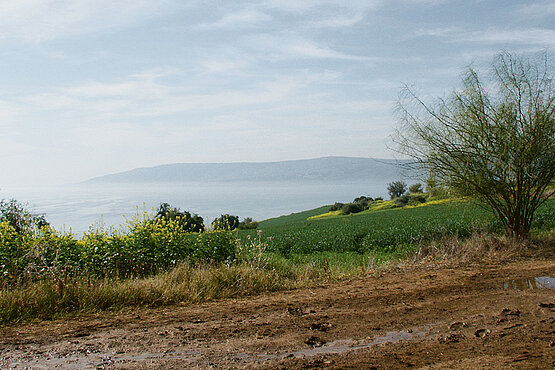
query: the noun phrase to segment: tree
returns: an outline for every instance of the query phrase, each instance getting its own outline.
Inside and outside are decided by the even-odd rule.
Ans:
[[[3,199],[0,202],[0,221],[8,221],[18,234],[31,233],[39,230],[43,227],[49,225],[44,214],[37,215],[32,213],[25,209],[25,206],[14,199],[8,201]]]
[[[401,181],[394,181],[396,182],[389,183],[387,189],[391,199],[393,199],[401,196],[406,192],[407,188],[407,186],[405,182]]]
[[[492,65],[489,83],[482,79],[474,69],[468,68],[462,78],[462,89],[454,92],[445,99],[439,99],[433,104],[424,103],[410,88],[404,87],[399,103],[400,122],[396,139],[401,152],[415,159],[415,164],[432,174],[437,183],[463,194],[472,195],[484,205],[492,210],[509,235],[528,238],[535,211],[550,195],[547,189],[555,174],[555,132],[553,78],[553,67],[549,65],[547,54],[540,58],[528,58],[504,52],[496,56]]]
[[[223,215],[222,215],[214,220],[211,225],[214,230],[232,230],[236,229],[239,225],[239,218],[240,217],[227,214]]]
[[[259,223],[258,222],[253,220],[251,217],[246,217],[248,218],[244,218],[243,221],[239,222],[238,227],[240,230],[255,229],[257,228]]]
[[[191,216],[191,213],[187,211],[182,211],[178,208],[173,208],[167,203],[161,203],[155,216],[155,219],[174,220],[179,220],[179,224],[187,231],[192,232],[203,232],[205,229],[204,222],[203,218],[195,214]]]
[[[423,192],[422,185],[421,183],[417,183],[412,185],[409,187],[409,192],[412,194],[418,193],[422,193]]]

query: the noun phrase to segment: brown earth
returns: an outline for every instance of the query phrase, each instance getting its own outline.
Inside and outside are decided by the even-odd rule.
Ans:
[[[442,368],[542,368],[553,369],[555,365],[555,293],[553,280],[537,277],[555,277],[555,260],[528,260],[523,261],[463,267],[416,267],[381,270],[362,278],[308,289],[264,294],[260,296],[160,309],[138,309],[121,313],[81,316],[72,320],[35,323],[22,326],[0,328],[0,368],[307,368]]]

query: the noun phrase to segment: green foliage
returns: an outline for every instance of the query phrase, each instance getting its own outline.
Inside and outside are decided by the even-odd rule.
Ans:
[[[346,204],[339,202],[337,202],[330,206],[329,211],[336,211],[341,210],[344,206]]]
[[[238,262],[246,264],[252,268],[262,268],[266,267],[267,259],[264,253],[268,247],[267,243],[262,240],[262,231],[258,229],[256,236],[248,235],[246,236],[246,240],[238,239],[236,241],[236,254]]]
[[[400,121],[397,140],[400,152],[411,157],[419,164],[420,170],[426,170],[437,183],[460,194],[472,196],[491,209],[508,235],[526,238],[529,234],[536,210],[549,198],[550,192],[546,191],[555,178],[555,91],[553,83],[553,69],[546,55],[538,59],[522,57],[504,52],[497,55],[493,63],[489,81],[482,78],[470,67],[463,76],[461,89],[452,93],[447,99],[439,99],[434,103],[424,103],[411,89],[405,88],[399,103]]]
[[[26,237],[18,233],[15,227],[7,220],[5,221],[0,221],[0,278],[10,281],[17,277],[23,269],[24,265],[23,257],[27,254],[29,248]]]
[[[359,203],[350,203],[344,204],[342,208],[341,209],[341,214],[346,215],[354,213],[358,213],[364,211],[366,208],[366,203],[361,202]]]
[[[0,202],[0,221],[8,221],[18,234],[32,233],[38,230],[42,227],[48,225],[44,215],[34,215],[25,209],[25,206],[13,199],[8,201],[3,199]]]
[[[362,212],[368,208],[370,204],[374,201],[373,198],[365,196],[361,196],[356,198],[350,203],[345,203],[337,202],[329,208],[329,211],[341,211],[341,214],[345,215],[349,214]]]
[[[235,236],[229,231],[221,231],[198,233],[190,233],[190,224],[184,222],[180,215],[150,218],[147,214],[133,218],[127,226],[127,232],[108,232],[100,228],[92,229],[83,235],[82,240],[77,240],[70,234],[62,234],[47,225],[33,232],[20,233],[7,221],[0,221],[0,285],[47,279],[54,281],[59,284],[59,291],[63,293],[65,285],[77,276],[100,277],[132,277],[147,276],[169,269],[182,261],[194,263],[218,262],[232,261],[235,257]]]
[[[215,230],[233,230],[239,227],[239,218],[240,217],[227,214],[223,215],[222,215],[214,220],[211,225],[214,231]]]
[[[409,192],[412,194],[419,193],[423,193],[422,183],[417,183],[412,185],[409,188]]]
[[[407,190],[407,186],[405,182],[401,181],[397,181],[389,183],[387,189],[391,199],[397,198],[402,196],[406,191]]]
[[[419,193],[411,194],[413,193],[409,194],[406,194],[394,200],[397,207],[412,206],[418,205],[426,202],[427,199],[425,194]]]
[[[189,232],[201,232],[205,230],[203,218],[195,214],[191,216],[191,213],[187,211],[182,211],[178,208],[173,208],[167,203],[161,203],[155,216],[155,219],[160,220],[162,219],[167,221],[171,220],[176,221],[180,224],[182,228]]]
[[[246,217],[248,218],[245,218],[239,223],[238,228],[241,230],[255,229],[257,228],[259,223],[258,222],[253,220],[251,217]]]

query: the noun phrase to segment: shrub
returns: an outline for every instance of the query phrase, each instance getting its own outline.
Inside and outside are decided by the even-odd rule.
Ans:
[[[213,229],[214,230],[233,230],[239,227],[239,218],[240,217],[227,214],[223,215],[222,215],[214,220],[211,225]]]
[[[246,217],[248,218],[244,218],[239,224],[238,227],[240,230],[255,229],[258,227],[258,222],[253,220],[251,217]]]
[[[173,220],[177,220],[186,231],[191,232],[201,232],[205,230],[204,222],[203,218],[195,214],[191,215],[191,213],[187,211],[182,211],[178,208],[173,208],[167,203],[161,203],[156,214],[155,219]]]
[[[8,201],[4,200],[0,200],[0,221],[8,221],[18,234],[35,232],[44,226],[48,225],[44,215],[35,215],[31,213],[20,203],[13,199]]]
[[[22,272],[24,265],[24,256],[28,253],[29,247],[27,242],[27,238],[17,232],[16,228],[9,221],[0,221],[0,278],[6,279],[10,281],[15,279]]]
[[[389,183],[387,188],[391,199],[397,198],[402,196],[406,191],[407,190],[407,186],[405,182],[401,181],[394,181],[396,182]]]
[[[344,205],[344,203],[336,202],[335,204],[330,207],[329,211],[337,211],[342,209]]]
[[[395,199],[395,205],[398,207],[403,207],[407,205],[413,206],[416,205],[426,202],[426,196],[422,194],[406,194],[402,196]]]
[[[366,208],[365,204],[359,203],[346,203],[348,204],[344,204],[341,210],[342,215],[347,215],[353,213],[358,213],[362,211]]]
[[[422,185],[421,183],[417,183],[412,185],[409,187],[409,192],[412,194],[418,193],[422,193],[423,191]]]
[[[365,196],[361,196],[359,197],[358,197],[353,200],[353,203],[359,204],[362,206],[363,210],[365,209],[374,201],[373,198]]]

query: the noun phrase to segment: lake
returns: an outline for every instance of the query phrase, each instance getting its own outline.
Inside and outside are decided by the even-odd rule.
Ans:
[[[0,199],[15,199],[24,204],[34,213],[44,213],[52,226],[61,231],[70,231],[79,237],[95,223],[118,227],[138,212],[154,213],[154,209],[162,202],[168,202],[171,206],[198,214],[204,218],[205,224],[209,225],[215,217],[226,213],[261,220],[310,209],[337,202],[348,202],[361,195],[387,197],[387,181],[346,183],[298,182],[214,183],[197,183],[175,184],[161,183],[126,185],[97,185],[83,184],[47,187],[20,187],[14,188],[4,187],[0,188]]]

